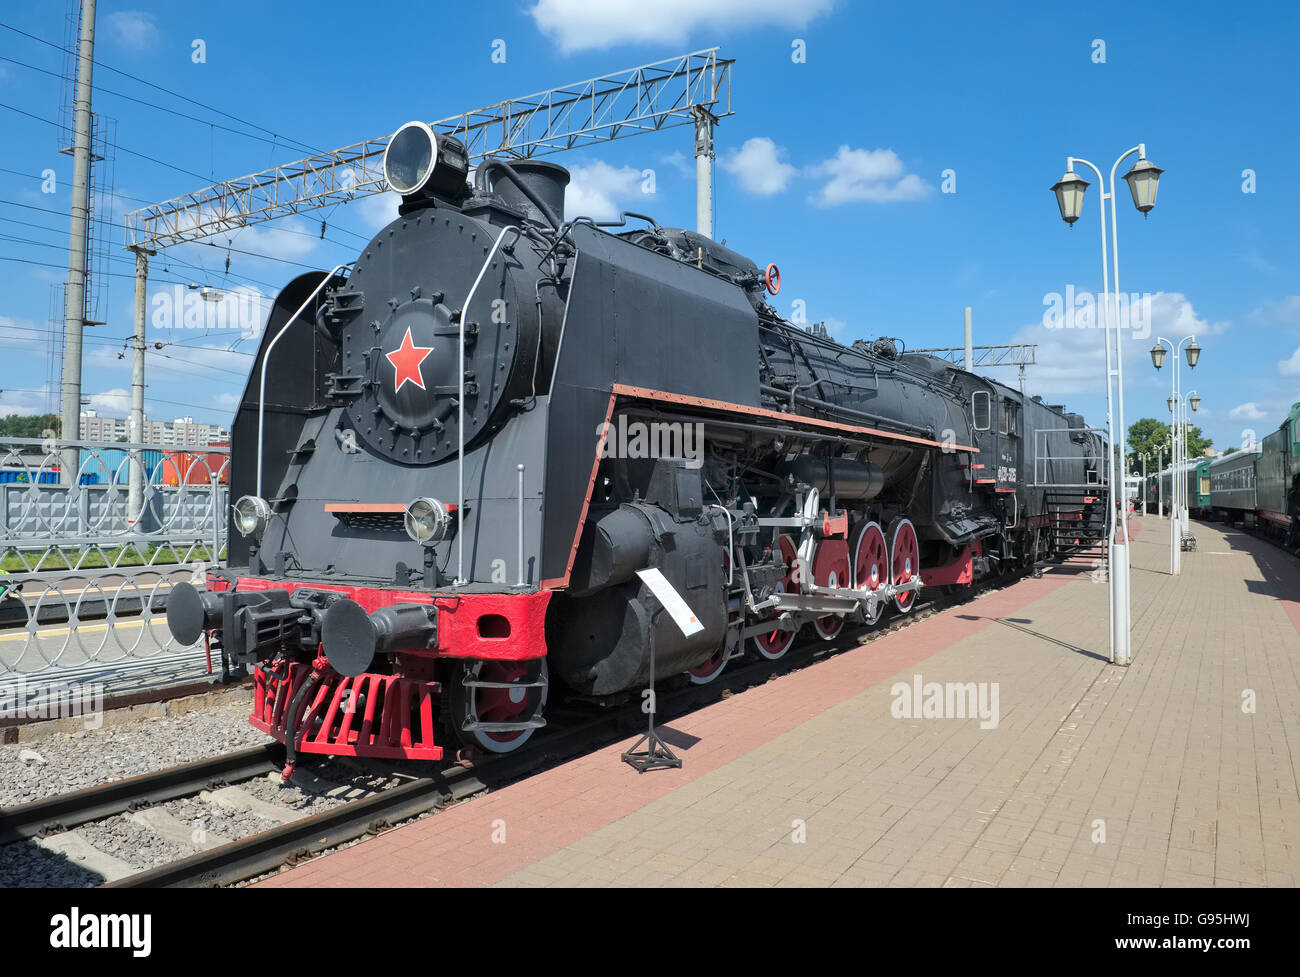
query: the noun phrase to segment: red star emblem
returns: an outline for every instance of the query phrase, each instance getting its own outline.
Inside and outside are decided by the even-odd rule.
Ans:
[[[422,389],[426,390],[421,371],[421,364],[432,351],[434,347],[417,347],[413,342],[409,326],[398,350],[384,354],[395,369],[395,392],[399,393],[405,383],[410,382]]]

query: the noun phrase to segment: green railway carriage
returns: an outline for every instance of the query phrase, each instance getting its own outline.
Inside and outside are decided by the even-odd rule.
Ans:
[[[1260,527],[1283,538],[1289,547],[1300,547],[1300,403],[1295,403],[1279,427],[1267,435],[1258,448],[1234,452],[1214,458],[1195,459],[1164,470],[1153,477],[1153,493],[1163,502],[1169,498],[1171,476],[1182,479],[1189,513],[1196,517]]]
[[[1256,464],[1261,452],[1257,449],[1252,451],[1239,451],[1213,459],[1209,466],[1210,488],[1210,506],[1214,516],[1226,522],[1248,521],[1253,522],[1256,509]]]
[[[1300,516],[1300,403],[1296,403],[1278,429],[1264,438],[1256,465],[1256,500],[1260,521],[1285,534],[1290,545],[1300,542],[1297,521]]]
[[[1210,489],[1209,466],[1212,459],[1204,458],[1193,461],[1183,462],[1172,468],[1168,468],[1158,474],[1159,498],[1167,501],[1170,497],[1170,482],[1171,474],[1180,480],[1185,493],[1184,500],[1190,514],[1197,515],[1208,514],[1210,507]]]
[[[1211,489],[1210,468],[1213,458],[1201,458],[1186,465],[1184,473],[1187,505],[1190,513],[1199,517],[1209,514],[1211,506]]]

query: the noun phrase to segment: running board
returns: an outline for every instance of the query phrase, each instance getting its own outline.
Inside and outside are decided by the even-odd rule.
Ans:
[[[464,679],[460,684],[468,688],[512,689],[517,688],[541,688],[546,687],[547,683],[543,681],[531,682],[505,682],[471,679]]]
[[[814,586],[809,593],[776,593],[759,605],[758,610],[773,609],[784,612],[805,612],[820,616],[839,613],[850,613],[863,608],[869,613],[875,609],[870,604],[886,604],[903,594],[918,591],[923,587],[923,580],[918,577],[901,586],[886,585],[870,592],[848,588],[830,588]]]
[[[514,732],[529,729],[538,729],[546,726],[547,722],[544,718],[538,717],[533,719],[519,722],[485,722],[476,720],[464,724],[460,727],[462,732],[473,732],[478,731],[492,733]]]

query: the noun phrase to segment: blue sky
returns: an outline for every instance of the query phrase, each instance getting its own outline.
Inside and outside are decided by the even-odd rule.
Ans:
[[[100,67],[97,85],[199,117],[195,123],[101,90],[95,109],[116,120],[114,221],[126,210],[305,155],[283,141],[331,148],[511,97],[716,44],[733,59],[733,108],[717,131],[716,237],[783,272],[777,309],[829,324],[838,339],[895,335],[912,347],[961,345],[962,306],[974,306],[976,343],[1036,342],[1039,365],[1029,368],[1028,389],[1104,422],[1101,332],[1044,325],[1052,295],[1101,291],[1095,184],[1078,225],[1066,228],[1049,191],[1072,153],[1103,166],[1140,141],[1164,173],[1156,209],[1144,221],[1121,183],[1118,204],[1122,288],[1148,297],[1149,316],[1126,336],[1126,420],[1164,416],[1170,371],[1155,374],[1146,352],[1156,332],[1177,340],[1194,332],[1205,353],[1184,387],[1202,396],[1201,422],[1220,448],[1273,428],[1300,394],[1300,290],[1295,195],[1288,183],[1300,147],[1292,101],[1300,87],[1294,49],[1300,17],[1290,4],[890,4],[821,0],[671,0],[585,4],[567,0],[422,5],[418,25],[396,23],[397,6],[364,16],[353,3],[313,2],[186,4],[100,0],[97,59],[211,107],[200,107]],[[44,410],[50,287],[65,277],[69,157],[60,154],[57,128],[0,107],[0,255],[57,267],[0,260],[1,413]],[[392,202],[378,196],[240,231],[231,247],[269,256],[234,253],[225,273],[225,240],[164,251],[151,264],[155,290],[189,282],[269,294],[300,271],[350,259],[383,221]],[[685,126],[550,158],[575,170],[569,212],[650,211],[663,224],[694,226],[695,205],[691,131]],[[151,329],[147,402],[150,415],[228,422],[254,343],[233,335]],[[84,394],[107,413],[125,413],[131,363],[118,355],[132,319],[132,266],[115,229],[102,313],[87,345]],[[61,71],[61,52],[0,28],[0,102],[45,119],[59,118],[62,84],[34,68]],[[6,6],[0,21],[60,44],[65,33],[63,4]],[[40,173],[55,170],[58,192],[42,193]],[[255,134],[268,142],[208,126],[208,121]],[[645,169],[654,170],[654,195],[643,193]],[[206,63],[191,60],[196,38],[205,46]],[[994,374],[1015,384],[1014,368]]]

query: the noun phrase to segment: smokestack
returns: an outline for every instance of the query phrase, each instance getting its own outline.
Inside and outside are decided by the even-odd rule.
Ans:
[[[973,372],[973,340],[972,317],[972,306],[964,306],[964,369],[969,372]]]

